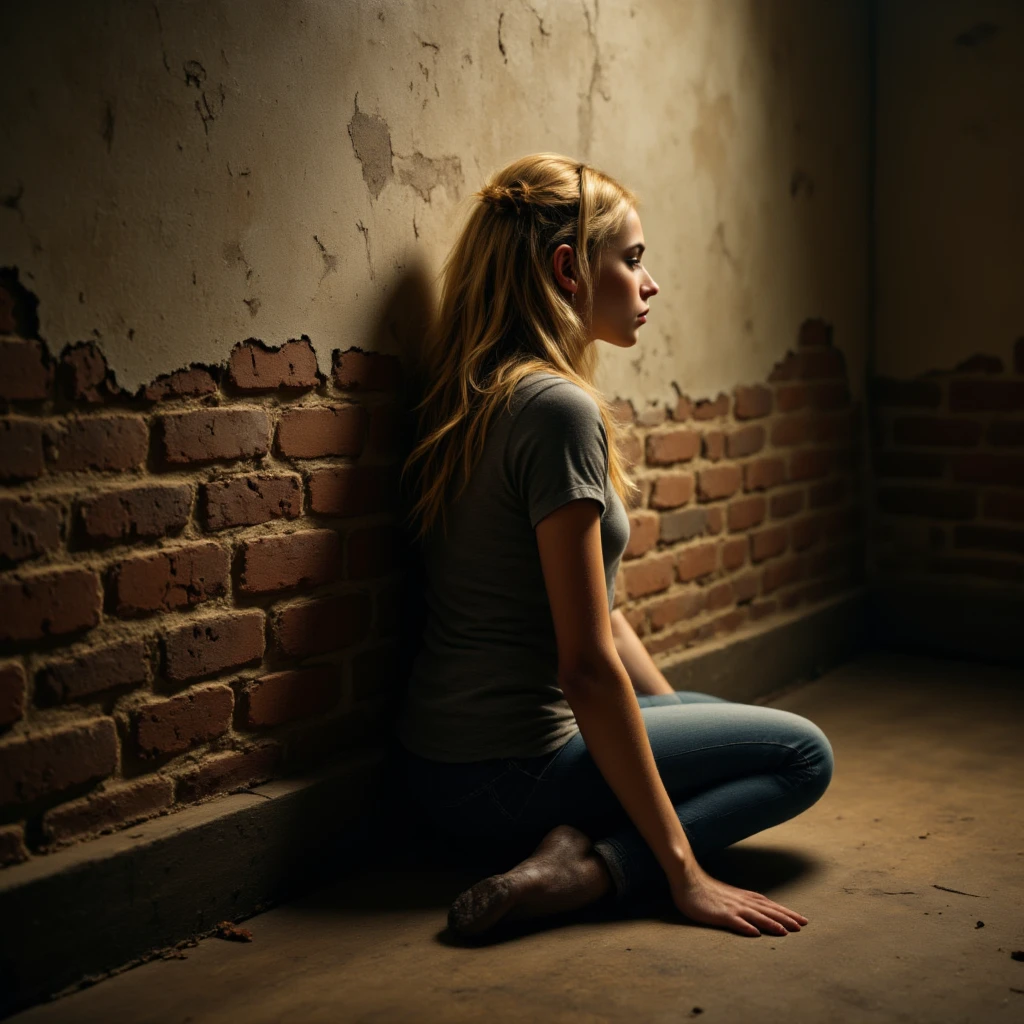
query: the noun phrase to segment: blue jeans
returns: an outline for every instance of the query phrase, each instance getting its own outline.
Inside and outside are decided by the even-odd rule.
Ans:
[[[833,749],[821,729],[803,717],[781,709],[738,703],[694,691],[637,698],[657,767],[698,863],[707,855],[792,818],[814,804],[827,789],[833,772]],[[560,824],[571,824],[586,833],[607,865],[619,903],[650,897],[667,886],[663,871],[647,845],[626,815],[589,753],[579,733],[555,752],[536,757],[513,757],[458,764],[442,763],[408,754],[408,781],[411,795],[442,834],[457,841],[522,859],[548,831]]]

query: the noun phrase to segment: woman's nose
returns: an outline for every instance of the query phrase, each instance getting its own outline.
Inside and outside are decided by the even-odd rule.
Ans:
[[[645,295],[651,296],[657,294],[660,290],[658,285],[650,275],[648,275],[647,282],[645,289]]]

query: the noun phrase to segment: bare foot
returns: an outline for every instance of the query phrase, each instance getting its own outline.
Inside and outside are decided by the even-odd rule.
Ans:
[[[612,885],[604,860],[593,851],[590,839],[582,832],[568,825],[561,825],[549,832],[530,856],[508,872],[486,878],[458,896],[449,910],[448,925],[451,930],[463,936],[477,935],[492,927],[499,921],[534,917],[582,908],[598,900]]]

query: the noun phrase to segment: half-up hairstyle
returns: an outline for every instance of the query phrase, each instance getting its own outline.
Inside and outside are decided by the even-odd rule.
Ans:
[[[517,384],[530,373],[544,371],[562,376],[585,390],[596,401],[607,434],[610,481],[625,503],[636,491],[617,448],[614,420],[606,400],[594,385],[597,356],[588,334],[594,285],[592,268],[599,252],[622,228],[636,198],[633,193],[598,170],[555,154],[537,154],[519,159],[494,175],[476,194],[467,222],[443,265],[438,313],[425,347],[423,371],[426,387],[418,406],[418,441],[406,462],[402,474],[415,472],[415,503],[409,513],[420,539],[439,521],[444,529],[446,504],[461,494],[482,452],[489,423],[501,403],[509,407]],[[557,286],[552,271],[552,253],[564,242],[575,249],[578,292],[571,302]]]

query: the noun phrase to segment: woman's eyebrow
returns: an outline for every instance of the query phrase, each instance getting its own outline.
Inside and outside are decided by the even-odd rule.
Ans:
[[[637,242],[628,247],[626,251],[629,252],[634,250],[638,250],[638,254],[642,255],[645,250],[645,244]]]

